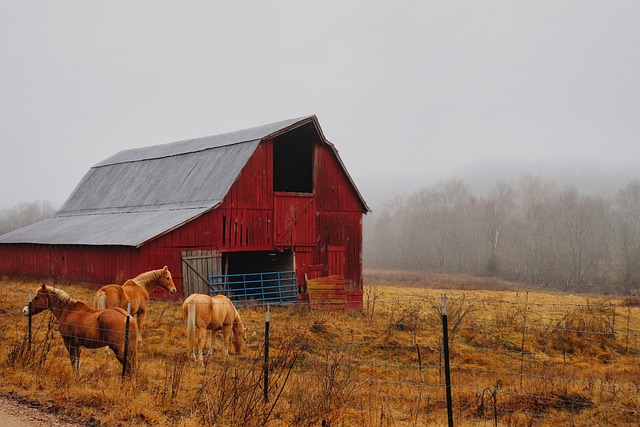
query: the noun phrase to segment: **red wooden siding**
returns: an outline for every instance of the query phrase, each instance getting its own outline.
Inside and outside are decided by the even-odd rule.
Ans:
[[[330,276],[335,275],[344,276],[345,264],[345,260],[346,250],[345,246],[328,246],[328,275]]]
[[[114,246],[76,246],[62,245],[58,246],[23,244],[17,245],[0,245],[1,272],[7,276],[29,277],[36,277],[45,280],[75,280],[93,283],[113,283],[117,277],[130,277],[139,274],[136,252],[134,248]]]
[[[318,211],[348,211],[362,213],[364,208],[359,199],[345,172],[342,168],[330,147],[326,145],[317,145],[315,152],[315,161],[314,165],[315,173],[315,194],[317,201],[317,207]]]
[[[358,289],[362,289],[362,276],[361,253],[362,246],[361,223],[362,213],[348,212],[318,212],[318,228],[323,231],[320,237],[320,248],[327,248],[319,252],[323,259],[321,263],[328,266],[330,261],[329,254],[331,247],[344,247],[344,269],[345,285],[347,290]],[[333,262],[337,262],[336,257]]]

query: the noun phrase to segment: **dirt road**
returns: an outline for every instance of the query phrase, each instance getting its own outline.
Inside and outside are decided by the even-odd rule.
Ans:
[[[49,413],[43,408],[33,407],[25,402],[23,403],[7,397],[0,396],[0,427],[79,427],[82,425],[66,421],[53,414]]]

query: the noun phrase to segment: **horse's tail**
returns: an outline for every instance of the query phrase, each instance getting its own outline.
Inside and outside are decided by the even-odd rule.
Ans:
[[[188,349],[191,350],[195,348],[196,330],[196,304],[197,303],[193,302],[188,303],[187,326]]]
[[[95,309],[100,310],[106,309],[106,293],[103,291],[98,291],[98,292],[94,297],[94,301],[93,299]]]

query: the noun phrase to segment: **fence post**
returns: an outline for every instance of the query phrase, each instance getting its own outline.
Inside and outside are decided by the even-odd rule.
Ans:
[[[521,340],[521,353],[520,376],[520,392],[522,392],[523,382],[523,378],[525,350],[526,331],[527,327],[527,320],[528,298],[528,292],[526,292],[525,307],[523,317],[522,335]]]
[[[127,313],[125,330],[124,353],[123,369],[122,374],[122,379],[124,379],[126,373],[128,361],[128,341],[130,322],[130,313],[131,303],[132,302],[128,301],[127,309]]]
[[[31,349],[32,341],[32,307],[33,303],[32,302],[32,292],[30,289],[29,293],[28,314],[28,351],[32,350]]]
[[[446,303],[446,294],[442,294],[442,314],[443,336],[444,357],[445,375],[446,396],[448,420],[448,427],[454,427],[453,418],[451,384],[450,371],[449,356],[448,333],[448,325]]]
[[[264,394],[263,398],[265,403],[269,402],[268,401],[268,391],[269,369],[268,365],[269,353],[269,340],[270,318],[270,306],[271,305],[267,304],[267,308],[265,320],[265,333],[264,356],[264,382],[263,386]]]

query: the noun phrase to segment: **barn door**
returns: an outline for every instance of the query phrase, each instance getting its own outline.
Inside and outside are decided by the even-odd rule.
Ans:
[[[218,275],[222,274],[221,265],[221,255],[219,251],[182,251],[183,295],[185,298],[194,293],[209,294],[209,276]]]
[[[314,246],[316,242],[316,219],[315,198],[311,195],[295,193],[276,193],[274,197],[274,242],[276,247],[289,247]]]

